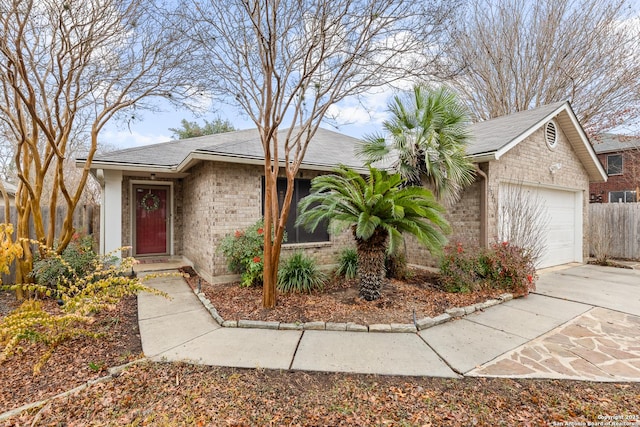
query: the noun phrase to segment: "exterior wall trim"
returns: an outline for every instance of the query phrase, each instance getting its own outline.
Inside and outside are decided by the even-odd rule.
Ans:
[[[122,193],[122,182],[123,178],[122,171],[112,170],[104,171],[98,169],[98,176],[102,189],[102,201],[100,209],[100,245],[99,252],[103,255],[114,251],[122,246]],[[121,253],[114,253],[115,256],[120,257]],[[109,215],[107,218],[107,206],[109,210]]]

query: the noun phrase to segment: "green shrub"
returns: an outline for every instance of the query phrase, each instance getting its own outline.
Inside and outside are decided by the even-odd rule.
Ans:
[[[534,262],[524,249],[506,242],[494,244],[489,249],[466,249],[459,243],[453,247],[446,248],[445,254],[441,261],[441,282],[446,290],[450,292],[467,292],[483,288],[500,289],[519,294],[526,294],[535,289],[535,282],[536,275]]]
[[[318,268],[316,262],[313,258],[304,255],[303,253],[297,252],[282,263],[278,272],[278,282],[277,284],[278,290],[284,293],[295,292],[303,292],[310,293],[314,290],[321,290],[327,277]]]
[[[477,260],[478,251],[465,251],[462,244],[458,243],[455,247],[445,247],[445,253],[440,263],[441,283],[446,291],[451,292],[468,292],[478,289],[481,281],[479,280]]]
[[[49,251],[45,256],[38,256],[34,263],[32,274],[38,284],[46,286],[54,290],[63,278],[70,279],[75,276],[85,276],[95,271],[99,261],[99,257],[93,249],[94,241],[92,235],[87,235],[81,236],[76,234],[59,257],[53,251]]]
[[[346,248],[341,251],[338,260],[338,267],[336,271],[336,275],[342,276],[347,279],[354,279],[357,275],[357,266],[358,258],[356,249],[350,248]]]
[[[406,257],[404,252],[399,252],[392,254],[387,254],[385,258],[386,277],[401,280],[403,280],[407,278],[409,274]]]
[[[240,274],[244,272],[255,257],[262,257],[264,245],[264,236],[263,221],[260,220],[245,230],[236,230],[233,234],[225,236],[218,250],[222,252],[227,259],[227,264],[229,271]]]
[[[242,274],[241,286],[247,287],[261,284],[263,279],[264,259],[264,236],[263,221],[260,220],[245,230],[237,230],[232,234],[227,236],[223,239],[219,249],[227,259],[227,265],[230,272]],[[286,234],[283,240],[286,241]]]
[[[45,259],[53,259],[62,266],[62,271],[71,272],[71,277],[61,276],[57,281],[54,289],[48,284],[19,284],[0,287],[1,289],[12,290],[22,286],[30,295],[53,296],[61,301],[60,313],[51,313],[45,310],[41,301],[31,299],[26,301],[19,307],[0,319],[0,364],[13,355],[22,351],[20,345],[24,340],[43,344],[36,347],[36,351],[43,351],[33,368],[36,375],[61,343],[79,337],[99,338],[99,334],[90,330],[85,326],[93,322],[92,314],[112,307],[126,296],[135,295],[142,291],[165,296],[167,294],[144,285],[142,281],[161,276],[168,276],[176,274],[150,274],[141,279],[129,274],[135,261],[132,257],[123,259],[118,263],[103,264],[99,259],[92,266],[93,272],[78,274],[62,256],[43,246],[40,251],[47,253]]]

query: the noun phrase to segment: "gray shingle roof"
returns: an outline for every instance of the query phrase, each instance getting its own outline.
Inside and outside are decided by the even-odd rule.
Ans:
[[[606,133],[600,135],[592,141],[594,149],[596,153],[615,152],[631,149],[640,149],[640,137],[636,136],[624,135],[618,134]]]
[[[519,112],[485,121],[472,124],[470,131],[472,135],[471,141],[467,148],[467,153],[471,156],[476,156],[496,152],[505,147],[525,133],[533,127],[540,124],[540,122],[566,103],[566,101],[562,101],[530,110]]]
[[[99,155],[94,158],[92,165],[94,169],[104,168],[137,170],[154,169],[166,170],[170,172],[184,172],[197,160],[214,160],[247,163],[259,163],[263,158],[263,152],[257,128],[238,131],[204,136],[121,150]],[[470,127],[472,136],[467,152],[476,162],[497,159],[549,120],[555,118],[569,138],[571,144],[590,174],[591,179],[596,181],[605,179],[606,175],[596,157],[593,149],[571,109],[569,102],[564,101],[474,124]],[[308,147],[303,164],[303,168],[325,170],[340,164],[365,171],[362,160],[356,156],[355,151],[361,140],[319,127]],[[288,130],[284,128],[278,135],[280,161],[284,160],[283,144]],[[387,160],[374,166],[382,168],[393,163],[393,155]],[[83,164],[86,159],[78,159],[78,164]]]
[[[196,153],[250,159],[263,159],[264,155],[257,128],[238,131],[204,136],[120,150],[96,156],[93,161],[93,165],[104,164],[118,164],[136,166],[176,167],[186,159],[189,154]],[[341,163],[352,167],[361,168],[364,164],[355,154],[355,148],[361,140],[325,129],[319,128],[308,147],[305,157],[304,164],[309,166],[316,165],[328,166],[332,167]],[[278,132],[280,160],[283,160],[283,146],[287,129]],[[81,162],[87,159],[77,159]]]

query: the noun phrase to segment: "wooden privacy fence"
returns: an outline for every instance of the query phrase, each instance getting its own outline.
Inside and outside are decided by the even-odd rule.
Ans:
[[[99,235],[100,213],[100,205],[80,205],[75,211],[73,217],[73,225],[78,233],[93,235],[96,242],[98,244]],[[63,225],[64,218],[66,211],[66,207],[60,206],[56,208],[56,220],[55,224],[56,236],[59,235]],[[17,211],[14,205],[10,207],[10,221],[5,220],[4,204],[0,203],[0,223],[10,222],[14,224],[14,229],[17,216]],[[2,275],[2,283],[13,283],[15,276],[14,266],[12,266],[10,276]],[[47,207],[42,208],[43,221],[46,227],[50,219],[50,209]],[[33,227],[31,223],[31,237],[34,238]]]
[[[604,251],[608,253],[608,257],[626,259],[640,259],[640,210],[640,203],[604,203],[602,204],[589,204],[589,241],[593,255],[595,246],[600,245],[605,247]]]

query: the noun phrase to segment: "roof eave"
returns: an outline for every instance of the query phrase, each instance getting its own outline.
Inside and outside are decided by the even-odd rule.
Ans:
[[[563,112],[570,121],[577,133],[580,141],[583,145],[573,146],[579,157],[587,156],[587,159],[580,158],[586,166],[590,182],[606,182],[608,178],[607,174],[598,158],[596,153],[585,132],[567,101],[567,103],[562,107],[558,113],[558,120],[561,121],[565,119],[561,115]],[[588,162],[584,160],[589,160],[592,167],[588,167]]]
[[[476,163],[480,163],[497,160],[497,154],[496,150],[491,152],[481,153],[466,156],[473,162]]]
[[[227,163],[231,163],[264,166],[264,158],[255,156],[244,156],[221,153],[214,153],[195,150],[188,155],[176,168],[176,172],[183,172],[189,169],[196,163],[200,161],[217,161]],[[337,165],[332,165],[316,163],[304,162],[300,165],[300,169],[304,170],[325,171],[330,172],[334,170]],[[365,166],[359,167],[349,166],[359,173],[364,173],[368,174],[368,170]]]
[[[169,173],[177,173],[175,166],[148,165],[119,162],[97,161],[94,160],[91,164],[91,169],[118,170],[136,172]],[[84,167],[86,163],[86,159],[76,159],[76,168]]]
[[[569,140],[588,173],[590,182],[607,182],[607,175],[598,159],[594,149],[582,127],[570,106],[569,101],[567,101],[538,121],[517,137],[496,151],[495,158],[497,160],[521,142],[530,136],[539,129],[541,125],[557,117],[564,122],[567,118],[575,130],[581,145],[576,143],[574,138],[572,139],[569,135]],[[564,113],[566,118],[560,117]]]

